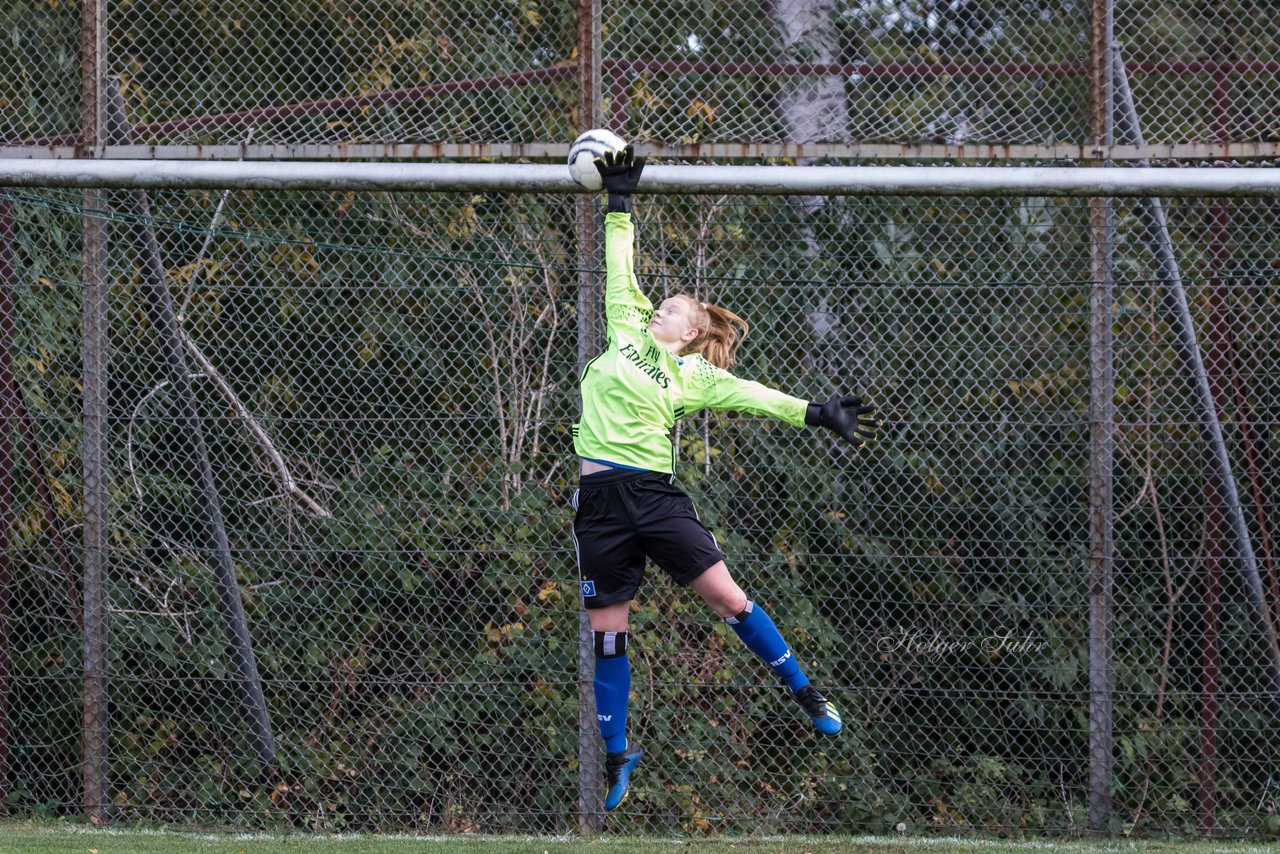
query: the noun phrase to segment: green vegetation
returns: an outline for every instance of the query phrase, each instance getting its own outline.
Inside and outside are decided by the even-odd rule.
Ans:
[[[569,529],[577,315],[571,201],[541,197],[231,194],[201,256],[218,193],[155,195],[158,234],[186,330],[258,420],[328,517],[285,499],[257,444],[207,381],[196,384],[276,734],[282,778],[265,784],[247,748],[209,572],[194,545],[197,528],[154,340],[137,303],[135,263],[123,241],[114,243],[113,350],[112,797],[120,818],[335,831],[563,832],[577,793],[576,591]],[[654,296],[686,289],[739,310],[754,324],[740,372],[809,398],[861,387],[883,408],[887,440],[857,459],[819,437],[753,419],[698,415],[680,428],[681,476],[749,589],[773,610],[817,680],[838,690],[850,732],[819,750],[785,697],[690,596],[656,581],[631,617],[635,643],[634,737],[654,746],[621,826],[687,832],[1009,828],[1072,833],[1085,825],[1087,288],[1083,204],[1040,200],[832,202],[803,220],[781,199],[650,199],[642,215],[640,272]],[[1165,596],[1195,574],[1202,472],[1190,445],[1195,432],[1140,244],[1123,242],[1120,289],[1118,550],[1126,570],[1118,579],[1118,829],[1188,831],[1193,825],[1195,695],[1186,693],[1199,612]],[[77,802],[79,643],[35,496],[26,496],[16,529],[27,569],[17,575],[12,811],[56,815]],[[61,496],[78,494],[78,196],[22,193],[17,200],[21,379]],[[1225,827],[1253,832],[1268,761],[1263,713],[1245,696],[1224,704],[1218,816]],[[1251,312],[1248,376],[1275,375],[1275,295],[1258,288],[1275,234],[1243,229],[1228,287]],[[1188,282],[1204,281],[1208,250],[1195,234],[1203,203],[1173,206]],[[1243,643],[1222,658],[1224,684],[1247,690],[1260,678]],[[1271,385],[1249,381],[1247,402],[1260,412],[1276,405]],[[1248,638],[1248,614],[1225,613],[1224,635]],[[1266,206],[1237,202],[1231,215],[1260,222]],[[63,500],[61,525],[76,524],[77,502]],[[823,251],[806,254],[799,234],[812,235]]]
[[[117,818],[267,830],[564,833],[578,799],[577,590],[569,529],[580,314],[573,200],[533,194],[153,193],[157,236],[185,332],[259,425],[311,504],[290,497],[263,445],[206,375],[195,386],[279,750],[279,777],[266,780],[249,750],[215,596],[156,339],[140,306],[138,259],[117,227],[111,248],[111,801]],[[817,746],[788,699],[691,596],[656,580],[632,613],[635,738],[653,748],[618,828],[687,834],[1008,830],[1072,835],[1087,825],[1090,235],[1085,203],[1038,198],[798,200],[665,197],[641,201],[640,274],[654,296],[686,290],[736,309],[752,323],[740,373],[805,397],[863,390],[886,418],[883,442],[858,456],[812,434],[727,415],[692,416],[677,431],[681,478],[748,591],[767,605],[814,676],[838,697],[850,728],[839,741]],[[573,3],[243,2],[113,2],[112,59],[134,124],[340,98],[344,106],[145,133],[147,142],[315,141],[568,141],[577,125]],[[1195,833],[1208,545],[1205,470],[1194,406],[1169,340],[1168,318],[1133,211],[1116,209],[1115,827],[1116,833]],[[7,813],[59,817],[79,809],[82,639],[64,581],[81,556],[81,195],[6,191],[15,219],[16,372],[52,497],[47,513],[27,476],[15,496]],[[1083,55],[1085,3],[838,3],[839,59],[870,63],[1049,63],[1043,74],[852,75],[844,82],[850,139],[1081,141],[1085,76],[1064,69]],[[1277,204],[1183,200],[1168,205],[1184,279],[1222,389],[1221,409],[1250,510],[1278,504]],[[1280,758],[1236,570],[1222,562],[1216,811],[1220,828],[1253,834],[1276,816]],[[775,75],[616,68],[610,103],[631,138],[678,141],[787,139]],[[8,5],[0,16],[0,138],[27,139],[75,131],[79,118],[77,4],[49,0]],[[605,3],[608,58],[767,63],[784,53],[771,2]],[[1121,4],[1119,31],[1142,33],[1147,58],[1274,55],[1271,3],[1248,16],[1179,0]],[[1137,96],[1164,125],[1149,138],[1204,136],[1215,119],[1208,74],[1134,76]],[[1262,72],[1234,79],[1239,137],[1262,135],[1274,88]],[[542,76],[520,86],[448,85],[526,70]]]

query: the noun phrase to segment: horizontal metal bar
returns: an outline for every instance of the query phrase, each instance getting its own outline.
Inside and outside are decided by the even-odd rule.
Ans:
[[[1033,160],[1076,161],[1106,159],[1119,161],[1152,160],[1253,159],[1262,158],[1280,159],[1280,142],[1220,142],[1171,144],[1121,145],[1096,148],[1083,144],[1050,145],[895,143],[835,144],[734,143],[639,144],[650,158],[721,159],[753,160],[814,157],[837,159],[900,160],[961,160],[1004,161]],[[329,160],[514,159],[561,160],[566,157],[570,142],[534,142],[518,143],[354,143],[215,145],[130,145],[108,146],[95,150],[99,159],[248,160]],[[74,159],[83,153],[75,146],[22,146],[0,146],[0,158],[49,159]]]
[[[607,72],[750,75],[777,77],[813,76],[818,77],[853,77],[1034,76],[1085,74],[1088,66],[1079,60],[1057,63],[917,63],[905,62],[883,63],[797,63],[685,61],[620,59],[603,59],[602,68]]]
[[[736,159],[797,158],[810,157],[841,159],[995,160],[1000,161],[1035,160],[1078,161],[1108,159],[1120,161],[1135,160],[1280,158],[1280,142],[1203,143],[1091,146],[1083,143],[1047,145],[988,143],[951,144],[935,143],[874,143],[852,144],[814,143],[795,144],[771,143],[639,144],[646,154],[653,157]]]
[[[1066,61],[1054,63],[1013,62],[997,63],[964,62],[958,63],[889,62],[811,63],[717,62],[681,60],[641,60],[621,58],[607,58],[601,61],[605,72],[628,71],[651,73],[754,75],[773,77],[813,76],[822,77],[961,77],[1006,76],[1019,77],[1084,74],[1089,70],[1085,61]],[[1280,70],[1280,62],[1253,60],[1189,60],[1147,61],[1128,62],[1130,73],[1171,75],[1233,73],[1275,73]]]
[[[557,66],[548,68],[526,70],[485,77],[441,81],[427,85],[278,105],[269,105],[242,110],[158,121],[139,125],[134,128],[135,135],[145,137],[172,135],[215,129],[240,128],[254,123],[297,118],[312,118],[338,112],[346,112],[407,102],[422,102],[449,94],[470,93],[496,90],[536,82],[560,81],[573,78],[573,66]],[[74,145],[78,137],[75,133],[35,140],[34,144],[55,145]]]
[[[1280,168],[966,167],[940,166],[672,166],[655,164],[645,170],[641,193],[676,194],[1019,196],[1229,196],[1280,197]],[[238,162],[151,160],[30,160],[0,159],[0,187],[157,188],[214,189],[463,191],[580,193],[564,166],[525,164]]]
[[[97,159],[232,160],[410,160],[437,159],[480,160],[519,158],[565,160],[571,142],[539,143],[400,143],[234,144],[110,145],[93,149]],[[83,150],[74,146],[0,146],[0,158],[71,159],[83,156]]]
[[[835,63],[711,62],[604,58],[601,67],[606,74],[624,75],[630,73],[755,75],[773,77],[817,76],[824,77],[1033,77],[1083,75],[1088,71],[1084,61],[979,63],[861,62]],[[159,136],[218,128],[241,127],[254,122],[318,116],[340,111],[360,110],[389,104],[421,102],[451,94],[487,91],[538,82],[554,82],[571,79],[575,71],[572,65],[528,69],[490,76],[440,81],[426,85],[347,95],[294,103],[261,106],[242,110],[167,119],[140,125],[136,131],[143,136]],[[1148,61],[1129,62],[1129,71],[1138,74],[1181,75],[1268,74],[1280,72],[1280,62],[1253,60],[1194,60]],[[24,141],[39,146],[74,146],[77,140],[75,133]]]

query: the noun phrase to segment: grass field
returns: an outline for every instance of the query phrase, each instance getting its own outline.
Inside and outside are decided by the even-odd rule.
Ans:
[[[1060,851],[1072,854],[1105,854],[1110,851],[1140,854],[1209,854],[1214,851],[1235,854],[1275,854],[1276,848],[1264,842],[1187,841],[1181,842],[1135,840],[1085,841],[1030,840],[1012,841],[931,837],[889,838],[867,837],[712,838],[695,840],[652,837],[602,837],[590,840],[559,838],[515,837],[430,837],[354,835],[347,836],[199,833],[153,830],[95,830],[83,826],[9,823],[0,825],[0,854],[189,854],[282,854],[286,852],[316,852],[320,854],[499,854],[584,854],[648,854],[652,852],[726,852],[730,854],[837,854],[842,851],[863,854],[1037,854]]]

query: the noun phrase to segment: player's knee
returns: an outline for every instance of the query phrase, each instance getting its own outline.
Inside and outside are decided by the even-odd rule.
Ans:
[[[718,616],[724,618],[733,617],[741,613],[746,608],[747,598],[741,589],[734,586],[733,588],[708,591],[703,595],[704,600]]]
[[[628,632],[629,612],[629,602],[621,602],[595,609],[587,609],[588,618],[593,632]]]

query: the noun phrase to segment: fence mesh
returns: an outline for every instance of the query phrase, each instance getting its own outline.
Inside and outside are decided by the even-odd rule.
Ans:
[[[116,194],[87,219],[108,229],[110,372],[106,406],[85,414],[81,305],[87,196],[65,191],[0,192],[0,384],[7,388],[0,457],[5,546],[0,564],[0,800],[11,813],[73,813],[85,802],[83,615],[89,414],[107,418],[109,814],[118,818],[318,829],[558,831],[579,827],[577,588],[568,528],[580,326],[581,263],[573,202],[561,196],[239,192]],[[633,736],[653,749],[616,828],[682,833],[971,828],[1071,833],[1089,827],[1090,526],[1091,285],[1091,214],[1082,200],[694,198],[642,202],[641,278],[655,298],[686,290],[736,309],[754,324],[739,372],[805,398],[856,389],[880,405],[886,434],[862,455],[775,423],[727,415],[690,418],[676,432],[681,477],[749,593],[769,608],[811,673],[841,703],[849,729],[839,742],[815,743],[784,693],[691,595],[653,578],[633,616]],[[521,0],[443,6],[396,0],[316,3],[23,0],[0,10],[0,153],[48,156],[91,141],[186,147],[169,156],[213,156],[207,146],[245,143],[250,156],[348,157],[359,144],[420,145],[412,153],[557,155],[583,124],[600,122],[663,153],[821,154],[910,157],[964,145],[1040,147],[1039,154],[1091,143],[1091,60],[1109,45],[1121,54],[1142,133],[1152,147],[1210,143],[1215,155],[1277,151],[1280,8],[1272,1],[911,0],[599,3]],[[1135,203],[1116,202],[1114,216],[1114,694],[1113,831],[1245,833],[1280,822],[1274,695],[1205,444],[1162,273]],[[1272,615],[1280,619],[1275,548],[1277,381],[1276,202],[1185,199],[1168,204],[1171,232]],[[101,71],[124,98],[128,135],[84,126],[84,88]],[[261,680],[247,679],[227,635],[243,625]],[[105,24],[100,69],[82,55],[93,18]],[[1115,31],[1090,27],[1099,6],[1110,9]]]
[[[576,481],[569,429],[577,414],[578,267],[572,198],[557,195],[152,192],[148,221],[126,193],[110,194],[109,565],[109,801],[115,818],[310,829],[563,832],[578,826],[578,599],[569,500]],[[864,453],[764,419],[722,414],[687,418],[678,431],[679,474],[748,593],[767,606],[815,680],[842,706],[847,732],[820,743],[772,677],[695,597],[652,573],[632,615],[632,737],[651,748],[613,829],[692,833],[998,829],[1056,834],[1088,827],[1090,220],[1085,199],[818,199],[804,205],[773,197],[663,197],[638,202],[639,277],[653,298],[686,291],[733,308],[753,323],[738,373],[810,399],[849,389],[875,400],[886,423],[882,438]],[[1142,834],[1196,832],[1252,833],[1277,809],[1274,700],[1199,429],[1199,415],[1143,228],[1129,202],[1115,203],[1114,809],[1118,828]],[[80,808],[81,638],[75,601],[80,549],[82,195],[50,189],[0,195],[0,268],[6,269],[14,387],[0,449],[19,462],[4,494],[11,621],[0,646],[11,662],[0,692],[8,710],[6,810],[56,814]],[[1195,199],[1168,202],[1172,235],[1273,609],[1280,316],[1275,201]],[[277,752],[278,776],[264,778],[228,643],[200,471],[166,345],[183,352]],[[164,334],[154,311],[166,294],[179,322]]]
[[[348,2],[135,2],[101,2],[106,28],[104,72],[119,76],[140,143],[176,145],[256,143],[266,145],[568,143],[585,118],[578,63],[598,37],[599,103],[605,122],[630,138],[675,147],[709,143],[1082,145],[1089,142],[1090,3],[1085,0],[769,0],[765,2],[602,2],[589,27],[578,32],[579,3],[569,0],[509,0],[441,6],[399,0]],[[1278,91],[1280,12],[1265,0],[1232,0],[1207,6],[1190,0],[1117,0],[1113,40],[1126,60],[1151,144],[1280,142]],[[8,145],[74,145],[81,139],[81,3],[27,0],[6,5],[0,56],[0,141]]]

